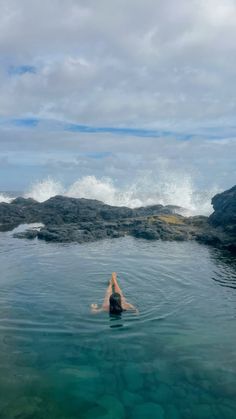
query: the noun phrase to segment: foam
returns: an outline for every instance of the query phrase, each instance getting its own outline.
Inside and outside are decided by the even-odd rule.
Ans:
[[[130,184],[123,187],[118,187],[111,178],[98,178],[94,176],[85,176],[80,178],[66,188],[59,182],[52,178],[47,178],[32,185],[28,192],[23,196],[30,197],[38,201],[42,202],[56,195],[62,195],[70,197],[81,198],[96,199],[110,205],[123,206],[127,206],[133,208],[143,206],[159,204],[166,205],[175,205],[183,207],[185,215],[195,215],[197,214],[208,215],[212,212],[211,199],[219,190],[215,187],[207,191],[202,191],[195,188],[190,177],[185,175],[173,173],[164,174],[160,174],[155,179],[151,173],[148,173],[144,176],[138,178]]]
[[[0,193],[0,204],[1,202],[10,203],[14,198],[9,196],[5,194]]]
[[[24,195],[25,198],[32,198],[39,202],[43,202],[56,195],[63,195],[65,191],[61,183],[49,177],[32,185],[28,192],[27,191]]]

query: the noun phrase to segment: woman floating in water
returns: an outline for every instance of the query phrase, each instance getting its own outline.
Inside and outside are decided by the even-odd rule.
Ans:
[[[111,313],[109,314],[120,314],[124,311],[131,310],[138,314],[138,310],[131,304],[127,302],[117,282],[117,276],[115,272],[113,272],[112,275],[109,285],[106,291],[105,297],[101,309],[100,307],[99,309],[97,304],[92,304],[91,307],[92,312],[96,312],[107,311]]]

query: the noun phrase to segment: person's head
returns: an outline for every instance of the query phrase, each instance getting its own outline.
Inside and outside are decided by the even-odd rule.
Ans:
[[[121,295],[119,293],[115,292],[113,293],[112,293],[109,300],[110,304],[110,313],[113,314],[119,314],[123,311],[121,301]]]

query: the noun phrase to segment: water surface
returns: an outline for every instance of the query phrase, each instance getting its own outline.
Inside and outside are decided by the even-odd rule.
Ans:
[[[236,273],[234,260],[217,250],[193,243],[150,242],[129,237],[81,245],[72,244],[68,245],[48,244],[37,240],[31,241],[14,239],[11,233],[1,233],[0,242],[0,417],[5,419],[18,418],[122,419],[157,418],[163,419],[217,418],[222,419],[235,418],[236,404]],[[129,312],[117,318],[110,318],[107,313],[91,314],[90,303],[101,303],[112,271],[118,272],[118,279],[127,299],[139,309],[139,316]]]

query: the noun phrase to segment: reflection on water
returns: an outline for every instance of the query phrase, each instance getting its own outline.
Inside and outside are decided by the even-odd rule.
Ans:
[[[113,328],[118,328],[123,326],[122,318],[122,314],[109,314],[110,320],[110,327]]]
[[[217,249],[212,249],[211,254],[217,267],[217,269],[215,273],[212,278],[215,281],[221,286],[236,289],[236,258],[232,256],[229,252],[223,251],[221,251]]]
[[[0,296],[0,418],[32,418],[129,419],[138,418],[183,419],[213,418],[226,419],[235,417],[236,405],[236,338],[235,327],[236,313],[235,262],[228,254],[194,243],[178,243],[150,242],[128,238],[81,245],[59,245],[13,239],[7,232],[0,235],[0,261],[1,265]],[[109,276],[113,270],[119,273],[118,280],[127,299],[139,309],[139,316],[127,311],[115,317],[103,312],[95,315],[90,312],[90,303],[95,302],[102,303]]]

